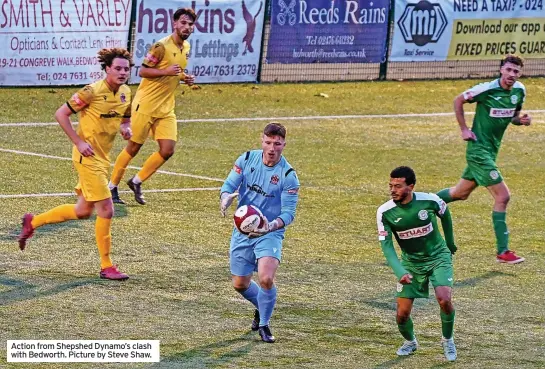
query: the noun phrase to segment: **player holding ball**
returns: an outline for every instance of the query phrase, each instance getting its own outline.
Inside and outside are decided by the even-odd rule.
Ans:
[[[225,217],[227,209],[232,203],[235,197],[239,197],[239,206],[253,205],[262,212],[266,220],[262,227],[248,234],[243,234],[234,226],[230,246],[230,266],[233,288],[256,307],[251,330],[258,331],[263,342],[272,343],[276,340],[270,330],[269,323],[276,302],[277,292],[274,280],[281,258],[282,244],[286,227],[293,222],[298,201],[299,181],[295,171],[282,154],[286,141],[286,128],[278,123],[270,123],[265,128],[262,135],[262,149],[249,151],[241,155],[236,161],[221,189],[220,210]],[[257,271],[259,285],[252,280],[254,271]]]

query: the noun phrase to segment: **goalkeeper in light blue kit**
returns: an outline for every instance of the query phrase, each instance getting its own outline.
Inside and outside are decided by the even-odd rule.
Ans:
[[[273,343],[275,339],[270,330],[269,323],[276,302],[277,292],[274,282],[275,275],[281,259],[282,244],[286,226],[293,222],[298,201],[299,181],[295,171],[281,153],[285,146],[286,128],[278,123],[270,123],[265,127],[262,137],[262,150],[252,150],[241,155],[236,161],[221,189],[220,210],[224,217],[234,198],[239,197],[238,205],[253,205],[259,208],[267,220],[263,227],[248,235],[244,235],[234,228],[232,234],[230,246],[230,267],[234,289],[256,307],[252,324],[252,330],[257,331],[264,342]],[[255,270],[258,274],[259,285],[251,279]]]

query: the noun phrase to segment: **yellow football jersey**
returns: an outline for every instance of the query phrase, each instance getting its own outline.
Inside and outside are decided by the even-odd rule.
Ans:
[[[164,76],[152,79],[142,78],[141,82],[137,90],[133,103],[133,110],[155,117],[164,117],[168,115],[173,111],[175,104],[175,91],[183,77],[183,73],[178,76]],[[142,65],[150,68],[165,69],[172,65],[177,64],[184,70],[186,68],[190,46],[189,42],[185,41],[181,50],[176,44],[170,35],[156,42],[150,49],[143,61]]]
[[[109,154],[123,118],[129,118],[131,115],[131,89],[126,85],[122,85],[116,93],[114,93],[104,79],[84,87],[74,94],[66,104],[71,109],[73,113],[80,113],[80,118],[77,130],[78,136],[91,145],[95,155],[92,157],[83,158],[75,146],[73,148],[72,159],[77,162],[84,160],[89,163],[89,161],[95,161],[95,164],[109,166],[110,161]]]

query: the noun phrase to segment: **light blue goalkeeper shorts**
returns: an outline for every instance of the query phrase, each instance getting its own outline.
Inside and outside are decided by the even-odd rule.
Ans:
[[[257,263],[258,259],[268,256],[273,257],[281,261],[282,248],[282,244],[284,237],[284,232],[280,230],[268,233],[258,238],[250,238],[242,234],[234,228],[230,245],[230,270],[232,275],[239,276],[245,276],[250,275],[257,270]]]

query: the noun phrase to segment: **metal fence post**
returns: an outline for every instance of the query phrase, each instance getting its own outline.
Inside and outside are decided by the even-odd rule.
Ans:
[[[379,76],[379,80],[387,80],[387,73],[389,56],[391,40],[390,40],[393,27],[395,26],[394,24],[395,20],[394,15],[395,4],[395,0],[390,0],[390,8],[388,18],[388,25],[386,38],[385,53],[384,59],[380,65]]]
[[[128,38],[127,43],[127,50],[131,52],[132,54],[133,46],[133,38],[135,33],[134,31],[136,27],[136,11],[137,1],[139,0],[132,0],[131,9],[131,14],[129,30]]]
[[[256,83],[261,83],[261,80],[262,66],[264,62],[265,52],[264,54],[265,36],[265,30],[268,17],[270,22],[270,16],[269,18],[270,11],[269,6],[270,8],[271,4],[270,0],[265,0],[265,7],[263,23],[262,30],[261,44],[260,57],[258,67]]]

